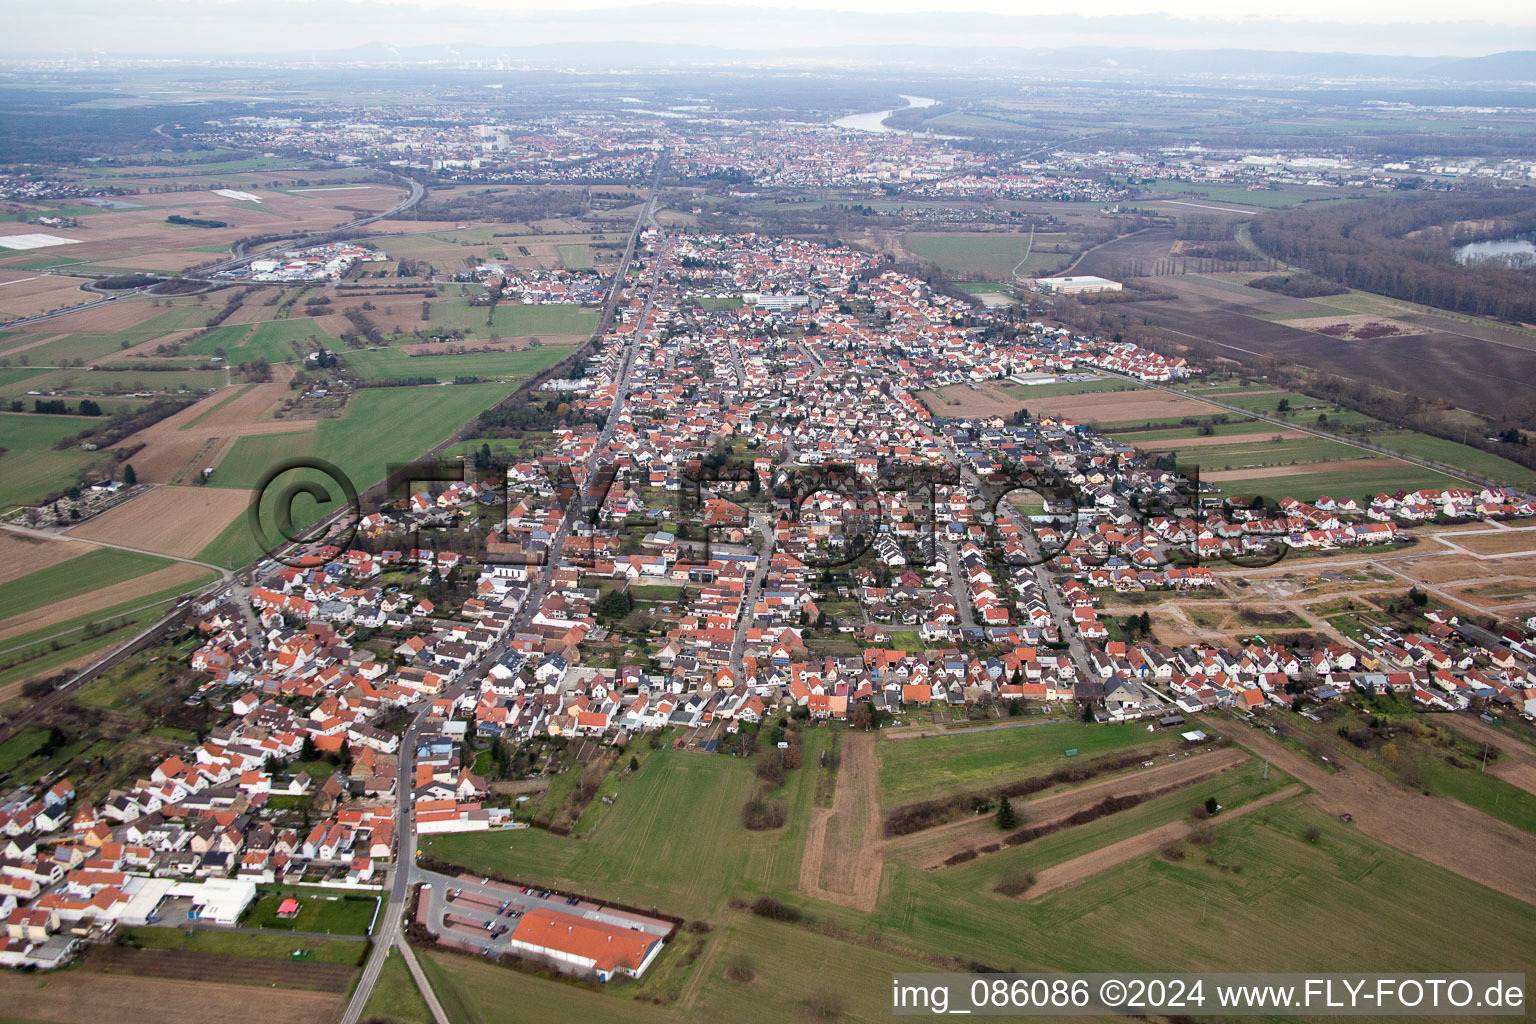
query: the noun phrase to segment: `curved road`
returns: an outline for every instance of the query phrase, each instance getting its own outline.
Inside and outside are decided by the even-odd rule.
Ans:
[[[249,262],[271,253],[305,245],[334,231],[364,226],[405,212],[420,202],[426,195],[423,185],[413,179],[397,176],[410,187],[409,195],[401,202],[387,211],[341,225],[323,232],[287,240],[256,253],[246,255],[237,242],[232,258],[206,267],[194,274],[181,275],[188,280],[213,282],[213,275]],[[0,327],[10,328],[30,325],[51,319],[88,310],[128,297],[146,293],[156,285],[129,290],[121,293],[53,311],[0,323]]]

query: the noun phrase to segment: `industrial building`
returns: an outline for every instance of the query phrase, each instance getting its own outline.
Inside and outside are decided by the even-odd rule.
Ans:
[[[1061,277],[1043,278],[1020,282],[1040,290],[1060,294],[1084,294],[1122,290],[1122,283],[1095,276],[1067,276]]]

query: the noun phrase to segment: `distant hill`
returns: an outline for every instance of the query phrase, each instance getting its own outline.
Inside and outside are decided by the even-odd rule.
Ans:
[[[1458,82],[1536,83],[1536,51],[1510,51],[1474,58],[1464,58],[1435,64],[1419,72],[1419,77]]]

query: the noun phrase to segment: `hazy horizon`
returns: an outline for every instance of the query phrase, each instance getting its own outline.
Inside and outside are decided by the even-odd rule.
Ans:
[[[724,1],[705,4],[605,3],[582,0],[556,8],[508,10],[500,0],[361,0],[346,3],[276,0],[259,6],[226,2],[87,0],[71,6],[25,3],[9,13],[7,38],[0,49],[8,58],[92,58],[148,56],[188,59],[246,56],[299,57],[365,47],[472,46],[514,55],[539,46],[590,43],[633,43],[654,59],[653,49],[668,44],[770,54],[776,51],[892,46],[1021,48],[1032,50],[1096,47],[1166,50],[1244,49],[1393,56],[1465,58],[1536,48],[1536,6],[1504,0],[1479,6],[1478,20],[1447,20],[1439,5],[1394,6],[1379,0],[1340,6],[1312,1],[1290,7],[1285,16],[1252,2],[1180,4],[1119,0],[1097,7],[1093,16],[1032,11],[996,0],[968,0],[965,11],[940,13],[911,0],[877,4],[870,0],[839,0],[836,11],[809,6],[811,0],[785,0],[769,5]]]

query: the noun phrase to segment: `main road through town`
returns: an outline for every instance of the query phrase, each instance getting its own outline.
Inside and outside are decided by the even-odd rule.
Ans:
[[[341,1024],[357,1024],[392,948],[398,945],[409,966],[413,966],[400,929],[411,886],[425,877],[416,864],[417,842],[412,814],[416,743],[431,711],[432,701],[422,701],[402,739],[397,776],[396,834],[397,854],[389,888],[388,903],[380,916],[371,952],[341,1020]],[[628,389],[635,345],[652,308],[652,296],[647,295],[639,320],[620,358],[616,392],[610,415],[586,465],[586,480],[591,480],[600,463],[601,455],[615,432]],[[549,547],[544,569],[514,619],[514,627],[526,626],[541,605],[548,588],[550,572],[557,566],[579,508],[567,512]],[[605,310],[613,311],[626,281],[640,231],[652,216],[661,172],[659,167],[622,260],[616,270]],[[480,679],[507,647],[503,642],[463,677],[467,680]],[[421,986],[438,1024],[449,1024],[429,986]],[[663,239],[650,265],[650,280],[654,285],[666,243]],[[464,694],[466,683],[460,683],[443,693],[444,698],[456,699]],[[419,986],[425,978],[414,971]]]

